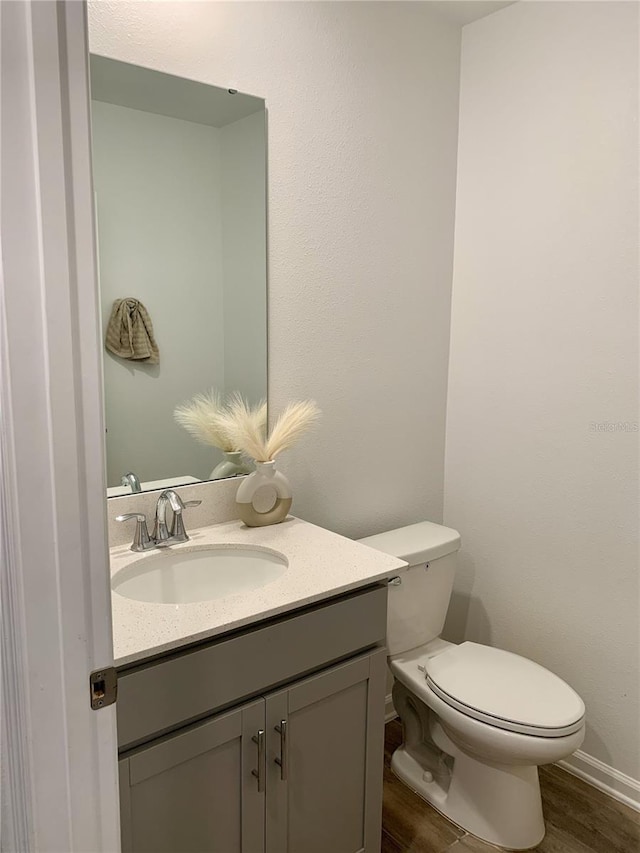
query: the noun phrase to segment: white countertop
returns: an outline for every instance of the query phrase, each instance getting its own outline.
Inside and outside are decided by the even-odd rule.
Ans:
[[[209,601],[183,604],[165,604],[136,601],[112,592],[113,637],[115,665],[120,666],[216,636],[289,611],[362,587],[393,575],[406,566],[403,561],[294,517],[289,517],[283,523],[265,527],[249,528],[237,520],[189,531],[190,541],[171,547],[176,551],[217,544],[259,545],[285,554],[289,564],[284,574],[262,588]],[[135,561],[158,555],[157,548],[143,554],[133,552],[126,546],[117,546],[110,550],[111,576]]]

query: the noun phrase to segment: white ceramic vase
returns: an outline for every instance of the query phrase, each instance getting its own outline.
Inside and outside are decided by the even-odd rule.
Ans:
[[[209,479],[212,480],[228,478],[240,475],[252,473],[254,469],[252,465],[244,459],[240,451],[223,451],[225,457],[213,470],[210,475]]]
[[[265,526],[281,522],[286,518],[292,503],[292,496],[289,482],[283,474],[275,469],[275,461],[255,462],[256,470],[242,481],[236,495],[236,505],[240,519],[249,527]]]

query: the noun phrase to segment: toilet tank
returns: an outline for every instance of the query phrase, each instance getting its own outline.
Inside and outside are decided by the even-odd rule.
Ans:
[[[390,655],[400,654],[427,643],[440,636],[443,629],[451,595],[456,568],[456,556],[461,542],[459,533],[453,529],[425,521],[358,540],[368,546],[408,562],[409,568],[398,575],[401,582],[389,585],[387,628],[387,645]]]

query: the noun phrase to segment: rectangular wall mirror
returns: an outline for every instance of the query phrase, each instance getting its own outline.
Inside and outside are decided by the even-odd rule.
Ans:
[[[127,494],[134,490],[145,490],[205,480],[226,475],[223,451],[199,443],[174,421],[173,410],[196,394],[216,389],[223,394],[239,390],[252,404],[267,397],[266,168],[266,110],[262,99],[94,55],[91,59],[92,136],[103,343],[109,338],[111,348],[104,348],[107,478],[108,496]]]

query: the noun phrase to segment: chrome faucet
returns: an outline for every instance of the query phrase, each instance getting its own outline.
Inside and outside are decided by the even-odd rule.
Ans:
[[[140,481],[138,477],[134,472],[131,471],[122,476],[121,481],[121,485],[130,487],[132,493],[139,493],[142,491]]]
[[[161,493],[157,501],[155,522],[152,537],[158,547],[165,547],[176,543],[188,541],[189,537],[185,530],[182,513],[185,508],[194,507],[201,504],[200,500],[183,502],[179,495],[172,489],[167,489]],[[168,506],[174,512],[170,529],[167,525],[166,515]]]
[[[155,522],[153,532],[149,537],[145,514],[133,513],[117,516],[115,521],[122,522],[135,519],[137,523],[135,537],[130,549],[137,552],[145,551],[154,548],[162,548],[190,540],[185,529],[182,514],[184,509],[201,505],[201,500],[183,502],[179,495],[171,488],[162,492],[157,500]],[[170,528],[167,524],[167,510],[169,506],[173,513]]]

